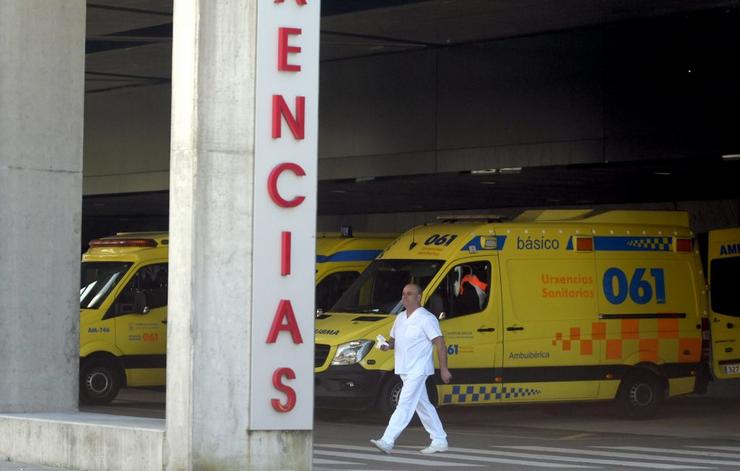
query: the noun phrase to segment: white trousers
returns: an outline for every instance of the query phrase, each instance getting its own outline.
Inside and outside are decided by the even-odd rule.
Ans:
[[[397,438],[410,422],[416,411],[424,428],[429,434],[432,441],[441,442],[446,442],[446,434],[436,410],[429,400],[425,385],[427,375],[400,375],[403,382],[398,404],[390,419],[382,439],[387,442],[393,444]]]

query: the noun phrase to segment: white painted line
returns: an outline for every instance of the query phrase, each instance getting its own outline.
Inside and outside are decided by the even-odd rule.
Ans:
[[[314,466],[312,471],[397,471],[391,468],[383,469],[354,468],[341,468],[341,470],[334,468],[318,467]]]
[[[698,466],[685,466],[690,463],[700,465],[737,465],[737,462],[710,460],[704,460],[688,458],[659,456],[647,454],[617,452],[613,452],[567,448],[530,446],[513,446],[511,447],[495,447],[498,448],[510,448],[531,451],[557,453],[568,453],[578,455],[584,455],[604,457],[659,461],[677,462],[682,464],[676,465],[671,465],[655,463],[648,463],[644,462],[638,465],[647,468],[670,469],[696,469]]]
[[[685,466],[668,464],[627,461],[591,458],[586,458],[578,456],[571,457],[563,456],[556,456],[548,454],[542,454],[526,453],[503,451],[498,450],[494,451],[463,448],[453,448],[449,450],[499,456],[507,456],[523,458],[538,459],[560,462],[574,462],[587,464],[634,467],[661,469],[709,469],[704,467],[692,466]],[[495,447],[498,448],[513,448],[520,449],[525,447]],[[570,467],[579,467],[576,465],[570,465]]]
[[[740,452],[740,447],[726,446],[688,446],[688,448],[707,449],[718,450],[729,451]]]
[[[434,454],[436,466],[482,466],[478,465],[461,464],[455,461],[442,461],[446,459],[451,459],[471,461],[487,463],[494,463],[519,465],[531,467],[552,468],[564,468],[568,469],[581,468],[593,468],[590,466],[582,466],[570,464],[565,464],[542,462],[527,460],[518,460],[496,457],[488,457],[474,456],[466,454],[460,454],[446,452]],[[401,454],[406,455],[419,456],[419,452],[417,447],[403,446],[394,449],[392,453],[395,455]],[[333,448],[355,450],[366,450],[369,448],[349,445],[334,445],[328,444],[322,446]],[[399,448],[415,448],[417,451],[403,450]],[[457,449],[450,448],[455,452]],[[487,450],[479,450],[484,452]]]
[[[333,457],[349,458],[376,461],[398,463],[408,464],[422,466],[445,467],[456,467],[454,466],[464,467],[479,466],[479,465],[460,463],[456,463],[419,459],[411,459],[383,454],[378,451],[373,452],[369,447],[362,449],[368,453],[357,453],[328,450],[314,450],[314,455],[327,455]]]
[[[618,446],[596,446],[590,448],[598,448],[645,452],[652,452],[694,456],[704,456],[724,458],[736,458],[740,459],[740,453],[725,453],[713,451],[701,451],[697,450],[695,451],[664,448],[642,447]]]
[[[313,458],[313,465],[347,465],[362,466],[362,463],[343,461],[333,460],[318,458]]]

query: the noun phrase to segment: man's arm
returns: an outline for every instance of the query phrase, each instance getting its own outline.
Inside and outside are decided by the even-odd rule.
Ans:
[[[390,337],[390,338],[386,340],[388,344],[388,346],[381,346],[381,350],[385,351],[389,350],[394,349],[395,342],[393,337]]]
[[[432,342],[436,349],[440,371],[440,375],[443,382],[447,385],[451,380],[452,376],[447,366],[447,350],[443,336],[440,336],[433,339]]]

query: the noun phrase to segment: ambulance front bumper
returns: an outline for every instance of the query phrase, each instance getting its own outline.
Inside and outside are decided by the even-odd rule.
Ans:
[[[358,365],[334,366],[320,373],[315,373],[315,407],[321,409],[365,410],[372,407],[376,402],[386,378],[393,372],[367,370]]]

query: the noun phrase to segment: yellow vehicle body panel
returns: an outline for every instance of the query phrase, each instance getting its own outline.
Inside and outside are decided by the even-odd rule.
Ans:
[[[713,376],[718,379],[729,379],[740,378],[740,304],[738,300],[738,288],[740,288],[740,228],[709,231],[708,255],[710,306],[709,325],[711,333],[711,359]]]
[[[436,384],[436,397],[439,405],[611,399],[618,395],[623,379],[649,374],[667,397],[692,391],[701,359],[701,319],[706,313],[703,274],[686,212],[638,211],[527,211],[513,221],[449,221],[417,227],[400,236],[341,298],[357,301],[352,312],[342,312],[342,302],[316,322],[318,402],[326,395],[341,399],[333,381],[352,370],[360,382],[360,370],[393,372],[391,354],[371,348],[355,366],[344,361],[332,366],[343,343],[374,340],[379,333],[388,338],[394,316],[403,283],[416,282],[424,288],[422,303],[439,318],[448,349],[448,363],[454,378],[450,385]],[[390,295],[377,294],[380,286],[390,286]],[[367,322],[368,314],[387,319]],[[385,387],[376,385],[380,395]]]

